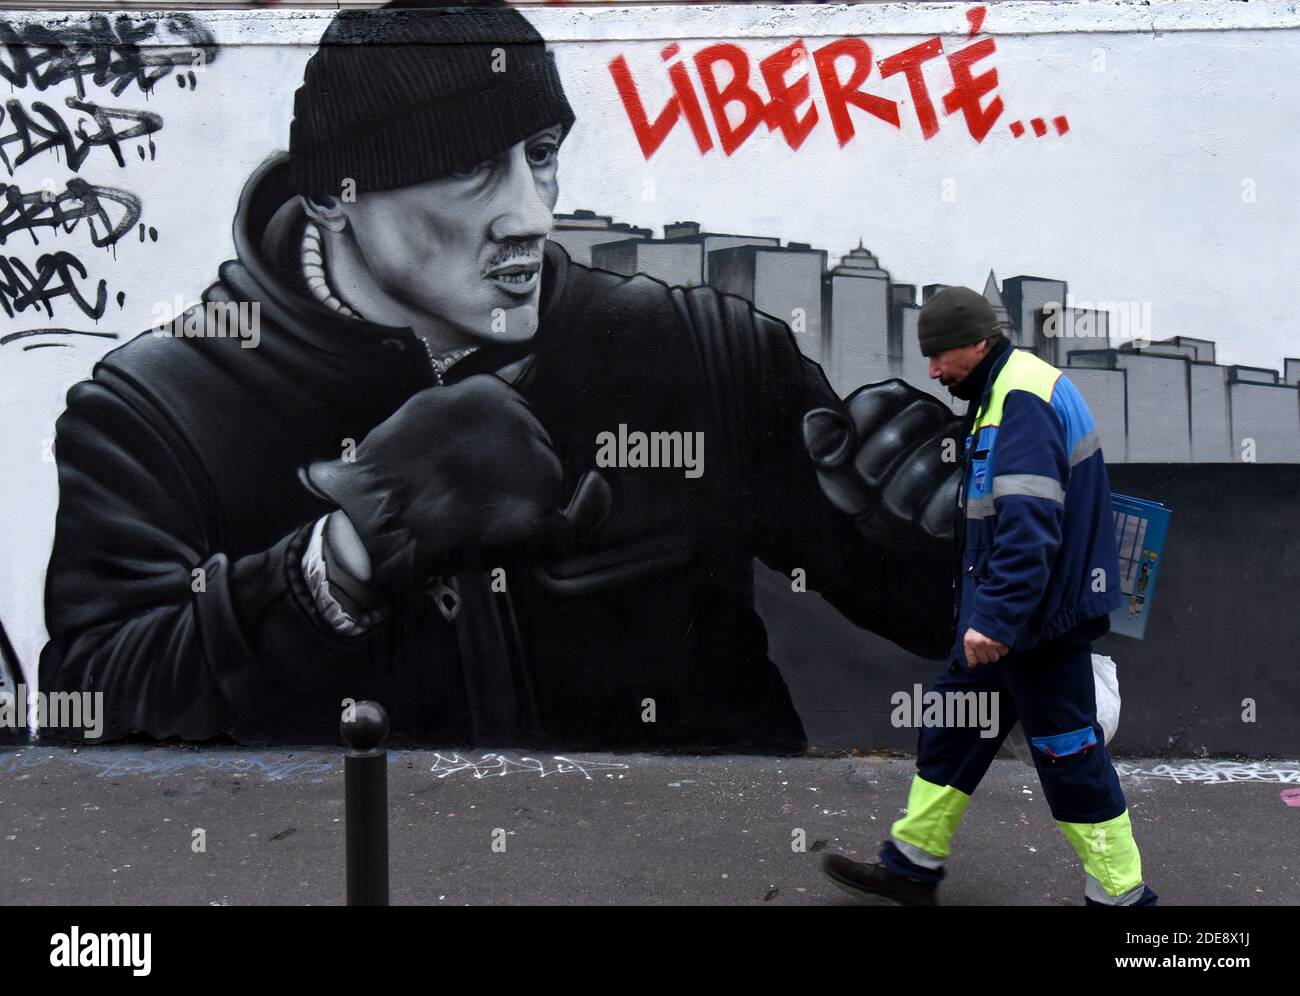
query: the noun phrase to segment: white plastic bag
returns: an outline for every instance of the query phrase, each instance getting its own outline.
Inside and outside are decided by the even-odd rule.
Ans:
[[[1120,717],[1121,703],[1116,664],[1110,657],[1093,653],[1092,658],[1098,722],[1104,732],[1104,742],[1108,745],[1117,730]]]
[[[1117,730],[1120,716],[1121,704],[1116,665],[1111,657],[1095,654],[1091,654],[1095,689],[1097,720],[1103,730],[1105,743],[1109,744]],[[1017,722],[1006,738],[1005,745],[1009,752],[1033,768],[1032,750],[1026,741],[1021,724]]]

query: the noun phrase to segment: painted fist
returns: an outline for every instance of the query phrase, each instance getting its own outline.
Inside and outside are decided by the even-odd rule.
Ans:
[[[897,379],[860,387],[845,399],[843,410],[816,408],[803,417],[804,446],[817,467],[819,485],[829,500],[842,511],[852,516],[863,534],[876,543],[899,548],[915,543],[918,534],[933,541],[953,539],[956,498],[961,469],[961,423],[943,403]]]
[[[337,504],[358,532],[380,581],[401,573],[421,579],[488,564],[503,550],[531,549],[543,554],[566,548],[584,532],[593,531],[609,510],[610,494],[607,483],[593,470],[584,475],[566,508],[562,466],[550,439],[523,397],[500,376],[479,373],[452,385],[433,387],[419,392],[367,434],[356,449],[354,461],[320,461],[308,467],[304,475],[314,491]]]

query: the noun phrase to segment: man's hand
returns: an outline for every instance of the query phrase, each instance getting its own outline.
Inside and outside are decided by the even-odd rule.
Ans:
[[[964,648],[968,665],[972,667],[982,664],[994,663],[1009,652],[1009,646],[984,635],[972,628],[968,628],[964,636]]]
[[[953,535],[956,493],[960,475],[960,423],[942,403],[897,379],[859,388],[845,399],[846,414],[830,408],[813,409],[804,416],[803,430],[806,450],[816,465],[821,490],[838,509],[854,517],[861,532],[877,542],[893,545],[915,543],[917,529],[935,540],[950,540]]]
[[[560,548],[595,529],[609,511],[609,486],[593,471],[583,478],[567,508],[560,508],[564,495],[562,466],[548,435],[523,398],[501,377],[481,373],[458,383],[421,390],[361,440],[353,459],[314,463],[305,474],[312,488],[337,504],[357,531],[374,565],[374,575],[381,581],[398,572],[414,571],[416,578],[466,569],[494,551],[524,547],[546,550]]]

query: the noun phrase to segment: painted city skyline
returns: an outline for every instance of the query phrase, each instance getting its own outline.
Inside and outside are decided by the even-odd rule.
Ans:
[[[1180,335],[1149,340],[1149,302],[1143,322],[1143,302],[1075,302],[1066,279],[1020,274],[999,281],[991,268],[981,287],[1013,343],[1064,369],[1086,398],[1101,431],[1109,462],[1300,462],[1300,358],[1284,357],[1283,368],[1217,363],[1215,340]],[[860,242],[831,263],[832,253],[804,242],[781,242],[780,236],[718,233],[693,220],[667,224],[658,238],[651,229],[585,208],[557,215],[551,236],[576,262],[624,274],[643,273],[670,284],[708,284],[742,297],[790,325],[804,354],[820,364],[841,396],[863,384],[898,376],[962,412],[964,405],[928,377],[926,361],[914,347],[919,308],[946,284],[918,284],[895,280],[880,258]]]

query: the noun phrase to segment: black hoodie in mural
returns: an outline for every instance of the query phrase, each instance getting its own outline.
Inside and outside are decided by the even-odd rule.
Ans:
[[[926,656],[942,656],[951,641],[950,550],[920,534],[906,553],[873,549],[821,493],[801,436],[801,416],[819,405],[842,408],[819,367],[802,357],[787,326],[707,287],[676,291],[645,276],[627,277],[575,265],[555,243],[545,245],[539,332],[524,348],[535,358],[519,389],[552,438],[570,487],[596,463],[597,435],[618,428],[704,432],[706,473],[694,480],[678,469],[606,469],[613,509],[585,549],[559,562],[503,561],[505,593],[467,577],[461,611],[448,622],[424,589],[391,591],[389,619],[361,636],[338,635],[321,619],[303,578],[302,558],[313,524],[332,508],[300,483],[299,467],[339,457],[341,439],[360,440],[416,392],[436,384],[424,347],[412,332],[339,316],[310,297],[296,264],[305,218],[293,204],[283,159],[260,168],[244,191],[235,227],[237,260],[225,262],[205,301],[258,304],[261,340],[251,349],[240,338],[142,336],[103,357],[90,380],[74,386],[56,430],[60,501],[45,597],[49,641],[40,660],[41,689],[103,691],[107,734],[201,739],[225,733],[244,741],[335,740],[342,700],[376,699],[387,707],[397,737],[440,744],[799,751],[804,733],[753,606],[752,558],[786,573],[802,568],[808,583],[857,623]],[[504,365],[522,348],[487,346],[450,369],[448,383]],[[902,450],[890,474],[907,470]]]

